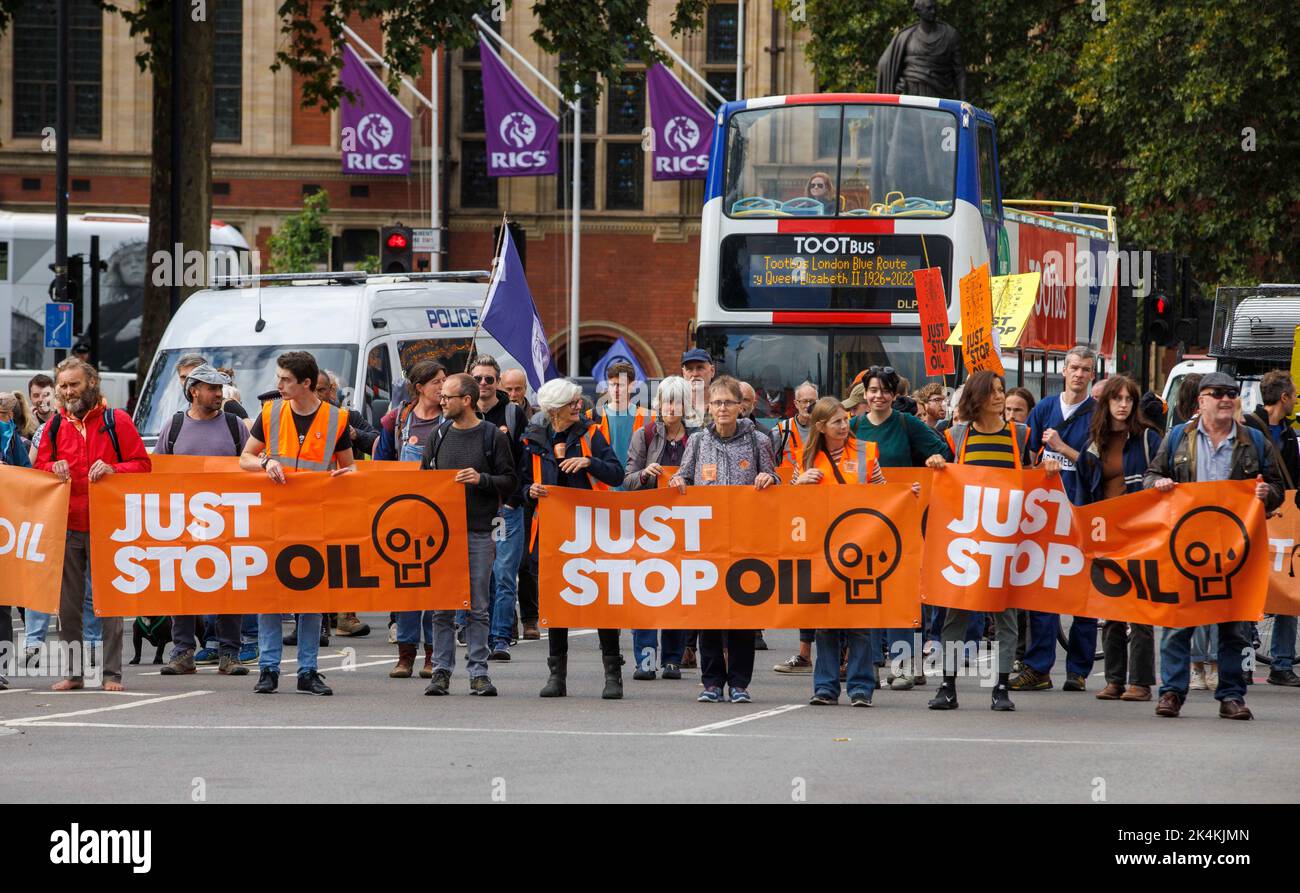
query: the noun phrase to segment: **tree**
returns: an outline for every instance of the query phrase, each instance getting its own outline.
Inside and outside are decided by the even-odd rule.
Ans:
[[[327,191],[321,190],[305,197],[301,213],[286,217],[269,238],[268,242],[271,254],[269,272],[280,273],[306,272],[311,270],[317,265],[328,261],[331,235],[322,218],[329,212],[329,200]]]

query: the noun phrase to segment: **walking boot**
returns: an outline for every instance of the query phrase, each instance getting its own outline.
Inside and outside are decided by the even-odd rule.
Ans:
[[[605,684],[602,694],[602,699],[621,699],[623,695],[623,685],[621,670],[624,660],[621,654],[617,655],[601,655],[605,673]]]
[[[550,673],[548,679],[539,696],[545,698],[564,697],[567,693],[567,655],[556,657],[548,657],[547,662]]]
[[[420,678],[429,679],[433,676],[433,650],[432,645],[425,644],[424,649],[424,660],[423,665],[419,672]]]
[[[398,662],[390,672],[390,678],[411,678],[416,654],[416,646],[412,644],[398,644]]]

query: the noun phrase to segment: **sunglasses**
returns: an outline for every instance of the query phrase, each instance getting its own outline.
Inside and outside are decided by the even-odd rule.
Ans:
[[[1230,398],[1235,399],[1239,394],[1239,389],[1235,388],[1216,387],[1207,390],[1201,393],[1210,395],[1213,399],[1219,399]]]
[[[483,384],[495,384],[497,380],[495,376],[489,375],[485,375],[481,376],[472,376],[476,381]]]

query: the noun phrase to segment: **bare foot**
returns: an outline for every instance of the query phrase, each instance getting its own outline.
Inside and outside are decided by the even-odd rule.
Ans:
[[[107,692],[119,692],[124,691],[124,686],[121,681],[106,680],[102,685],[102,689]]]
[[[81,680],[65,679],[54,684],[50,689],[55,692],[74,690],[80,690],[84,688],[84,684]]]

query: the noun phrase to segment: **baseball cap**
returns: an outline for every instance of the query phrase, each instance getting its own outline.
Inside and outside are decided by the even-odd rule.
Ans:
[[[231,379],[226,375],[209,364],[203,364],[191,370],[186,379],[186,392],[196,383],[225,386],[231,384]]]
[[[865,403],[865,388],[862,383],[858,383],[851,389],[849,397],[842,401],[842,406],[846,411],[851,410],[860,404]]]
[[[1228,388],[1240,391],[1240,387],[1237,381],[1231,376],[1222,372],[1212,372],[1204,376],[1200,383],[1198,393],[1203,393],[1207,390],[1217,388]]]
[[[703,349],[699,348],[694,348],[686,351],[682,354],[681,365],[685,366],[687,363],[700,361],[712,364],[713,360],[709,353]]]

